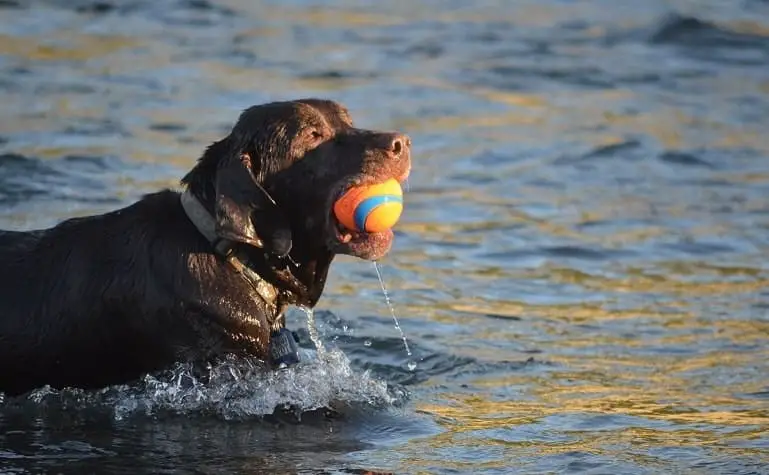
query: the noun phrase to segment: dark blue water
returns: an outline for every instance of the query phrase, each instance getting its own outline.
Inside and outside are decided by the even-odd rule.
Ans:
[[[255,371],[250,361],[234,360],[213,369],[216,377],[203,385],[182,365],[130,385],[89,392],[39,390],[28,397],[0,402],[0,473],[357,473],[369,469],[409,473],[769,473],[769,68],[769,3],[758,1],[407,1],[87,0],[0,0],[0,228],[26,229],[50,225],[66,217],[103,212],[128,204],[144,193],[175,184],[210,142],[226,134],[240,110],[255,103],[312,95],[332,98],[347,104],[361,127],[402,130],[413,137],[415,162],[395,247],[383,264],[383,274],[414,355],[410,359],[393,324],[372,264],[340,257],[315,317],[323,351],[313,349],[302,312],[292,312],[290,326],[301,329],[306,363],[288,372],[268,375]]]

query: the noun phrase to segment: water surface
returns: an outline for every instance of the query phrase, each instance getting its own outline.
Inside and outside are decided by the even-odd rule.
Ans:
[[[415,164],[395,247],[383,264],[383,274],[414,356],[409,358],[394,327],[372,264],[348,258],[337,259],[316,317],[325,352],[313,353],[302,312],[291,313],[291,326],[301,330],[307,363],[289,372],[267,376],[254,371],[252,361],[231,361],[215,369],[219,378],[201,385],[181,366],[130,385],[93,392],[39,390],[29,397],[0,403],[0,471],[11,473],[358,473],[366,469],[418,473],[769,473],[769,173],[769,4],[760,0],[536,1],[357,1],[135,0],[1,0],[0,9],[0,228],[26,229],[50,225],[64,218],[116,209],[159,187],[174,186],[209,143],[226,134],[241,109],[257,103],[303,96],[324,96],[345,102],[361,127],[402,130],[413,136]],[[285,404],[297,411],[263,418]]]

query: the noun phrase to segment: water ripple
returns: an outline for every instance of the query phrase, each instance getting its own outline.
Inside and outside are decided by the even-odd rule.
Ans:
[[[257,102],[309,95],[332,97],[348,105],[359,126],[402,130],[413,136],[415,163],[393,252],[382,263],[394,306],[418,364],[413,373],[370,264],[339,257],[330,274],[317,320],[324,346],[336,349],[287,374],[263,375],[243,360],[221,365],[219,385],[199,380],[185,367],[104,393],[39,392],[40,402],[2,403],[0,469],[38,473],[65,458],[76,473],[135,466],[153,473],[183,470],[359,473],[375,467],[400,473],[509,473],[510,469],[535,472],[591,471],[604,473],[760,472],[767,441],[766,391],[769,284],[769,144],[764,127],[769,110],[769,27],[766,2],[673,1],[619,2],[497,1],[437,2],[196,1],[0,0],[0,145],[0,228],[37,228],[74,215],[107,211],[159,187],[174,186],[209,143],[223,135],[243,108]],[[298,425],[291,409],[273,425],[264,414],[284,404],[306,409]],[[299,330],[304,351],[313,356],[302,315],[293,315],[289,326]]]

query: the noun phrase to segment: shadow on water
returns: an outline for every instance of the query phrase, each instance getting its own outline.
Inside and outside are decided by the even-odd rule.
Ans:
[[[197,380],[184,365],[130,385],[91,392],[38,390],[30,397],[0,402],[0,471],[15,473],[108,471],[112,473],[245,472],[359,473],[373,467],[404,473],[586,472],[591,473],[765,473],[769,425],[769,317],[769,138],[769,4],[759,1],[545,1],[411,2],[179,0],[168,2],[93,0],[0,0],[0,229],[33,229],[73,216],[109,211],[160,187],[173,186],[210,142],[224,135],[242,108],[265,101],[313,95],[344,101],[360,126],[403,129],[414,139],[415,165],[393,252],[382,262],[384,277],[417,366],[412,370],[372,266],[344,257],[334,264],[316,321],[327,353],[314,353],[301,314],[289,318],[304,343],[307,362],[290,372],[266,374],[252,360],[226,361],[215,367],[212,381]]]

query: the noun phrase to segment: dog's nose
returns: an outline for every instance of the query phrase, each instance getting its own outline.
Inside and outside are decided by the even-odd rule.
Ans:
[[[390,144],[389,150],[395,158],[399,158],[403,154],[404,150],[409,149],[411,145],[411,139],[407,135],[403,134],[394,134]]]

